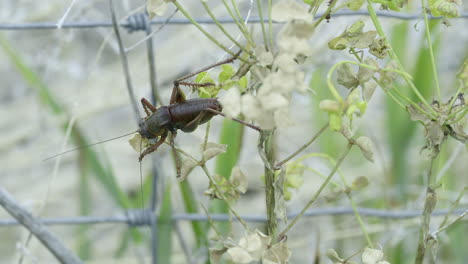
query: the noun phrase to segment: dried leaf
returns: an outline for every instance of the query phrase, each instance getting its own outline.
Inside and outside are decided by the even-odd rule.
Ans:
[[[350,89],[357,87],[359,85],[359,81],[356,77],[353,69],[349,64],[345,63],[338,66],[337,73],[337,82],[347,88]]]
[[[186,158],[182,163],[181,169],[181,173],[180,178],[177,179],[180,181],[181,181],[185,180],[192,170],[197,166],[198,166],[198,162],[195,161],[189,158]]]
[[[428,142],[428,147],[439,146],[443,141],[446,137],[442,128],[437,122],[433,121],[429,122],[425,127],[425,136]]]
[[[336,188],[331,191],[325,194],[324,197],[324,198],[327,203],[331,203],[336,201],[342,197],[346,190],[342,188]]]
[[[431,118],[426,115],[418,110],[414,105],[410,105],[406,107],[410,117],[410,120],[415,121],[420,121],[424,124],[428,124],[431,120]],[[419,107],[423,108],[424,106],[420,103],[419,102]]]
[[[211,142],[208,142],[206,146],[206,150],[204,151],[202,155],[203,157],[203,161],[207,161],[214,157],[218,155],[226,152],[227,146],[226,144],[219,144]]]
[[[257,230],[256,232],[240,239],[239,244],[239,246],[245,249],[249,253],[253,260],[257,261],[260,260],[261,256],[268,246],[269,241],[268,236],[263,235],[260,231]]]
[[[366,49],[370,47],[374,41],[376,36],[377,36],[377,32],[375,31],[367,31],[369,32],[365,32],[356,37],[351,38],[350,41],[352,44],[351,46],[358,49]]]
[[[351,188],[354,191],[358,191],[363,189],[368,186],[369,182],[368,178],[364,176],[359,176],[359,177],[355,179],[352,183]]]
[[[369,101],[372,97],[376,89],[377,85],[374,81],[369,81],[362,84],[361,83],[362,89],[362,91],[364,100]]]
[[[262,261],[263,264],[284,264],[288,263],[288,261],[291,255],[291,252],[284,242],[280,242],[278,243],[273,245],[263,254]]]
[[[274,187],[275,205],[274,211],[277,218],[281,219],[282,221],[286,223],[287,221],[286,207],[285,203],[284,192],[285,170],[281,170],[279,174],[277,175],[275,180],[273,184]]]
[[[237,188],[237,190],[243,194],[247,191],[248,187],[248,180],[244,173],[243,173],[239,167],[235,167],[232,169],[231,176],[229,179],[233,185],[233,186]]]
[[[146,138],[142,138],[140,134],[138,133],[136,133],[130,140],[129,138],[129,143],[134,150],[138,153],[141,153],[146,147],[150,145],[149,140]]]
[[[362,136],[356,140],[356,143],[359,147],[365,158],[371,162],[374,162],[373,155],[373,146],[372,142],[368,137]]]
[[[364,251],[362,254],[362,260],[363,264],[376,264],[381,260],[383,256],[383,252],[382,250],[367,248],[366,247]]]
[[[235,263],[243,264],[245,263],[249,263],[254,260],[253,259],[247,250],[241,247],[232,247],[234,248],[229,248],[227,251],[227,253]]]
[[[386,43],[384,38],[379,38],[374,40],[373,40],[371,44],[369,46],[369,51],[370,53],[378,58],[383,59],[387,56],[389,48],[390,48]]]
[[[374,75],[376,71],[375,70],[364,67],[359,67],[357,78],[359,80],[360,84],[362,84],[370,80]],[[369,57],[367,57],[364,61],[365,64],[378,68],[379,67],[376,61]]]
[[[343,263],[344,261],[344,259],[340,258],[338,254],[334,249],[330,248],[326,250],[328,251],[327,252],[326,254],[329,259],[334,263]]]
[[[221,249],[215,249],[211,248],[209,249],[210,255],[210,260],[212,264],[219,264],[221,263],[221,259],[223,255],[228,249],[229,248],[224,247]]]

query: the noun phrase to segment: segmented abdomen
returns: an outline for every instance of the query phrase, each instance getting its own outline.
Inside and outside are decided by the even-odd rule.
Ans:
[[[173,124],[176,129],[181,129],[192,121],[204,110],[209,108],[218,111],[223,110],[219,102],[216,98],[198,98],[196,99],[191,99],[187,100],[183,103],[170,105],[168,107],[172,118]],[[205,111],[205,112],[199,123],[200,124],[204,123],[211,119],[215,114],[211,112]]]

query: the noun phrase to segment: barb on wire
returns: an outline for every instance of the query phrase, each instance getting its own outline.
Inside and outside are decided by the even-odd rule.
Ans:
[[[12,23],[0,23],[0,30],[20,30],[57,29],[57,22],[37,22],[35,23],[20,23],[16,24]],[[112,22],[108,21],[86,21],[82,22],[68,22],[61,25],[61,29],[80,28],[112,27]],[[420,14],[404,14],[395,12],[383,11],[377,11],[376,13],[379,17],[403,20],[414,20],[422,18]],[[164,19],[155,19],[151,21],[151,25],[158,24],[178,25],[185,24],[191,24],[191,22],[184,18],[174,18],[168,22]],[[355,11],[344,10],[333,14],[333,17],[352,16],[369,16],[368,12],[364,10]],[[200,24],[216,24],[211,18],[198,18],[194,20]],[[235,22],[232,18],[224,18],[217,21],[222,24],[231,24]],[[252,17],[249,21],[250,24],[257,24],[263,21],[258,17]],[[468,12],[462,12],[459,17],[451,18],[454,19],[468,19]],[[118,24],[122,27],[129,27],[129,21]],[[428,16],[429,19],[442,19],[442,17],[438,17]],[[315,17],[321,17],[324,13],[318,13]],[[280,23],[274,21],[272,23]],[[268,22],[266,19],[264,22]]]

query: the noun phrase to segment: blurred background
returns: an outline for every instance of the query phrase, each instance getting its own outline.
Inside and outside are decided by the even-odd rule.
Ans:
[[[209,208],[213,204],[203,193],[208,187],[208,180],[199,168],[195,169],[183,186],[178,184],[169,145],[163,146],[140,164],[137,153],[127,144],[130,136],[44,161],[48,157],[83,144],[89,144],[135,131],[138,127],[127,90],[115,36],[111,27],[31,29],[7,29],[7,24],[49,23],[78,23],[110,22],[109,2],[105,1],[19,1],[3,0],[0,9],[0,117],[0,185],[7,190],[24,206],[36,215],[46,218],[123,215],[125,208],[142,208],[142,189],[146,191],[145,203],[150,200],[151,174],[158,174],[157,211],[162,211],[164,198],[171,201],[170,210],[174,213],[188,212],[186,198],[188,191],[202,215],[201,205]],[[357,134],[366,135],[372,139],[375,149],[374,163],[370,163],[354,148],[341,167],[341,172],[350,182],[360,176],[369,178],[369,187],[352,195],[358,207],[419,213],[422,209],[428,161],[422,158],[420,152],[425,143],[423,127],[410,120],[378,87],[365,115],[353,124]],[[333,64],[353,57],[345,51],[328,50],[327,42],[358,20],[364,20],[367,30],[372,30],[372,24],[367,16],[337,16],[319,26],[310,40],[313,53],[304,67],[309,93],[294,95],[290,110],[293,125],[278,128],[276,140],[278,160],[282,160],[309,140],[329,119],[318,107],[319,102],[330,97],[326,84],[326,74]],[[289,234],[288,244],[292,252],[291,263],[312,263],[318,253],[322,256],[322,263],[330,263],[324,256],[328,248],[333,248],[343,256],[349,256],[361,250],[366,244],[356,218],[351,213],[342,215],[328,215],[323,208],[352,208],[345,195],[331,202],[321,197],[312,208],[319,216],[302,218]],[[130,229],[124,224],[109,223],[96,225],[54,225],[49,228],[87,263],[150,263],[149,228]],[[173,80],[219,60],[225,53],[190,24],[174,24],[170,22],[153,35],[154,57],[157,89],[163,103],[168,105]],[[382,16],[381,21],[393,47],[423,95],[430,101],[435,92],[422,18],[409,20]],[[450,26],[443,25],[440,20],[432,20],[430,24],[443,99],[447,100],[458,89],[456,75],[468,53],[468,19],[450,19]],[[288,213],[299,212],[315,192],[332,167],[332,159],[336,160],[345,149],[346,141],[337,134],[329,131],[304,152],[304,182],[287,203]],[[364,222],[375,243],[383,248],[387,260],[392,263],[412,263],[415,254],[420,223],[420,218],[393,219],[362,215]],[[258,133],[245,129],[232,144],[240,148],[237,164],[249,178],[249,190],[233,207],[242,215],[265,216],[265,203],[263,183],[263,164],[257,152]],[[438,209],[448,209],[468,183],[468,157],[465,145],[448,139],[435,166],[436,175],[444,178],[444,186],[438,190]],[[28,232],[23,227],[0,224],[0,263],[16,263],[22,254],[26,263],[56,263],[52,255],[34,238],[26,247]],[[207,248],[201,247],[189,221],[180,221],[169,237],[160,237],[160,242],[168,241],[173,247],[169,253],[172,263],[187,263],[185,244],[195,263],[203,263]],[[439,259],[441,263],[464,263],[468,257],[466,237],[468,225],[463,221],[439,236]],[[146,43],[141,43],[127,53],[136,100],[151,97],[150,78]],[[193,134],[179,133],[176,142],[186,152],[197,155],[205,136],[206,125],[202,125]],[[134,13],[144,12],[145,1],[114,1],[117,18],[121,23]],[[208,141],[220,142],[223,131],[233,125],[219,117],[213,117]],[[210,19],[200,2],[183,0],[182,5],[195,18]],[[120,28],[125,47],[131,47],[147,35],[141,31],[130,32]],[[258,19],[257,4],[250,1],[237,1],[242,15]],[[226,18],[230,16],[220,1],[206,1],[217,18]],[[202,24],[204,28],[226,46],[233,44],[212,24]],[[241,227],[235,222],[232,227],[234,239],[246,235]],[[260,23],[251,23],[248,28],[261,40]],[[234,24],[225,24],[226,29],[236,37],[239,31]],[[171,5],[158,21],[163,21],[173,14],[174,9]],[[418,14],[419,4],[413,3],[405,13]],[[207,165],[212,171],[219,171],[219,161],[210,161]],[[468,199],[463,195],[457,208],[467,208]],[[443,218],[434,216],[431,227],[436,228]],[[10,216],[0,209],[0,220],[11,220]],[[178,11],[172,21],[184,20],[184,16]],[[333,196],[332,184],[324,193]],[[262,223],[252,223],[252,229],[262,227]],[[187,89],[186,94],[191,98],[198,97]],[[273,28],[275,33],[283,26],[275,24]],[[336,185],[341,184],[337,175],[333,180]],[[74,125],[68,136],[67,127]],[[220,69],[213,69],[214,77]]]

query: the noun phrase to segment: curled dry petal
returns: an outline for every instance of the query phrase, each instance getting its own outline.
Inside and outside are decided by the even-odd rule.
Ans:
[[[372,142],[368,137],[362,136],[356,140],[356,143],[359,147],[365,158],[371,162],[374,162],[373,155],[373,146]]]

